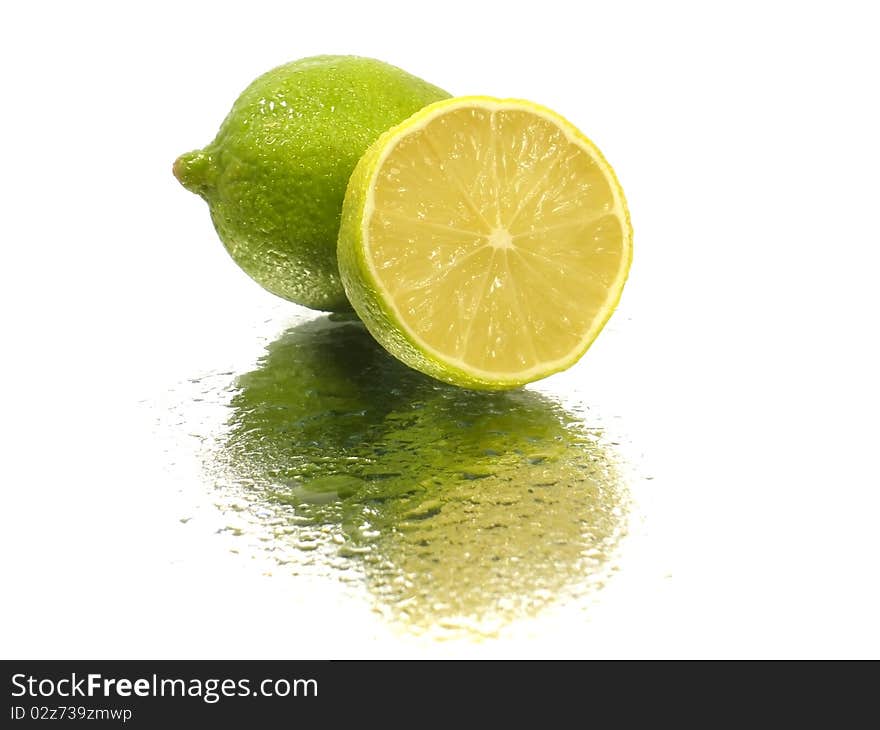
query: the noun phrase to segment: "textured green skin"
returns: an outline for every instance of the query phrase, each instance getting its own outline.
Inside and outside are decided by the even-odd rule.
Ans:
[[[329,311],[351,310],[337,272],[336,249],[341,207],[348,179],[360,156],[381,133],[430,103],[450,96],[446,92],[395,67],[373,59],[350,56],[317,56],[282,65],[257,78],[238,98],[211,145],[180,157],[173,168],[183,186],[207,200],[215,228],[235,262],[269,292],[307,307]]]

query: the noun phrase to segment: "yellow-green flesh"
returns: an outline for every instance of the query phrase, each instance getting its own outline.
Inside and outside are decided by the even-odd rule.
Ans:
[[[478,99],[455,99],[432,105],[381,138],[358,166],[369,168],[352,176],[340,238],[340,263],[351,301],[375,337],[405,362],[436,377],[465,386],[504,387],[534,380],[573,364],[599,332],[619,299],[631,257],[629,222],[623,195],[608,165],[592,144],[559,116],[529,103]],[[352,191],[353,184],[367,187],[361,196]],[[401,328],[402,333],[387,333],[388,326]],[[364,288],[371,301],[363,301]]]

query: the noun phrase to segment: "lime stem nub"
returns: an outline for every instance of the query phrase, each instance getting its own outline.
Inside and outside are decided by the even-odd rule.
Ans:
[[[178,157],[175,161],[172,168],[173,173],[183,187],[192,192],[200,195],[204,193],[209,184],[212,167],[212,161],[210,155],[206,154],[204,150],[194,150]]]

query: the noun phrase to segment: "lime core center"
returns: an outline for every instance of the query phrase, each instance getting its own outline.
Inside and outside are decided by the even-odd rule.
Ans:
[[[505,228],[497,227],[489,234],[489,243],[493,248],[502,249],[513,248],[513,239],[510,233]]]

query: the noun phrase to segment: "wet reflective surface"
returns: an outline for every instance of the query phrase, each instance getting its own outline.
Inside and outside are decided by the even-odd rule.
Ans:
[[[530,390],[495,393],[470,391],[439,383],[403,366],[379,347],[359,322],[323,317],[293,326],[269,344],[254,368],[236,376],[222,374],[200,382],[198,401],[216,399],[223,412],[222,425],[206,442],[201,461],[217,507],[236,516],[232,534],[249,537],[247,549],[265,553],[278,565],[275,578],[321,575],[344,581],[353,592],[366,590],[373,609],[408,631],[447,635],[490,636],[515,619],[533,615],[549,604],[575,600],[594,591],[610,576],[618,543],[627,530],[627,491],[609,444],[551,398]]]

